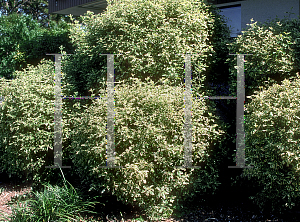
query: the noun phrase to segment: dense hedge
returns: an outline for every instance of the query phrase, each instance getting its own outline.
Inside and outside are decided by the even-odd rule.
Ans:
[[[219,186],[218,175],[219,160],[213,157],[219,143],[224,137],[225,127],[213,113],[212,109],[207,106],[205,100],[193,100],[193,165],[201,165],[203,169],[176,169],[175,166],[182,166],[184,159],[183,134],[184,118],[184,87],[174,87],[162,83],[156,84],[148,78],[144,82],[135,78],[131,78],[127,81],[119,84],[115,87],[115,135],[116,165],[127,167],[122,169],[105,169],[98,167],[106,165],[106,140],[107,109],[106,100],[96,99],[91,105],[80,117],[75,118],[75,129],[72,135],[72,152],[71,157],[78,173],[84,182],[93,189],[114,194],[125,203],[130,203],[138,206],[145,211],[149,218],[161,219],[170,216],[175,209],[179,209],[184,206],[178,206],[178,202],[187,199],[192,199],[198,191],[201,194],[213,194]],[[105,97],[105,90],[100,95]]]
[[[294,61],[294,65],[293,76],[295,73],[300,71],[300,23],[300,19],[292,19],[288,18],[280,19],[276,19],[272,20],[263,24],[264,26],[273,28],[272,29],[273,33],[278,34],[289,34],[292,40],[293,45],[292,43],[291,47],[293,51]]]
[[[283,212],[299,203],[299,147],[298,143],[299,137],[299,127],[297,126],[299,117],[298,101],[299,93],[299,44],[297,40],[299,37],[299,19],[288,20],[287,18],[282,20],[276,19],[263,24],[253,23],[249,24],[249,28],[230,45],[231,53],[237,53],[254,54],[245,57],[245,78],[246,100],[245,126],[246,138],[246,159],[248,164],[254,164],[254,169],[244,169],[242,174],[235,183],[239,183],[246,184],[245,189],[249,189],[251,194],[251,199],[262,209]],[[236,63],[236,59],[230,59],[231,67],[231,92],[236,94]]]
[[[242,35],[238,36],[236,40],[230,45],[230,51],[234,54],[253,54],[245,57],[245,82],[246,96],[253,95],[254,91],[259,89],[259,86],[270,86],[275,83],[279,83],[286,78],[290,78],[296,75],[295,65],[294,67],[295,56],[293,46],[293,40],[289,33],[275,31],[275,29],[271,26],[258,24],[257,22],[251,23],[246,31],[242,31]],[[231,66],[231,91],[236,93],[236,57],[230,59]],[[279,21],[276,26],[281,26]]]
[[[48,28],[41,27],[39,23],[35,20],[33,20],[31,15],[12,14],[7,16],[1,16],[0,19],[0,76],[10,79],[14,78],[13,74],[15,70],[21,70],[26,67],[28,63],[36,65],[41,59],[46,57],[46,53],[59,53],[60,51],[59,47],[63,46],[68,53],[72,53],[74,49],[70,41],[68,24],[62,20],[58,24],[53,21],[51,21]]]
[[[299,74],[295,80],[284,80],[281,85],[275,84],[270,88],[259,91],[251,97],[252,101],[246,105],[245,123],[246,141],[246,157],[247,163],[253,165],[254,169],[244,169],[242,176],[243,179],[247,180],[256,181],[251,185],[258,189],[258,192],[250,197],[261,209],[282,212],[287,209],[300,204],[300,194],[299,190],[300,186],[300,151],[299,147],[300,131],[299,125],[300,115],[299,107],[300,87]]]
[[[115,195],[124,202],[128,202],[139,206],[146,211],[148,217],[159,218],[170,216],[175,209],[182,209],[178,202],[192,199],[198,191],[201,194],[214,193],[220,184],[218,180],[218,170],[219,160],[215,157],[226,128],[213,113],[204,100],[195,100],[193,104],[193,165],[200,165],[205,168],[200,170],[186,169],[175,169],[174,166],[182,166],[184,159],[183,136],[184,112],[184,90],[182,86],[172,87],[161,81],[159,87],[148,79],[144,83],[137,79],[130,79],[129,81],[116,86],[115,92],[116,110],[115,131],[116,141],[117,165],[129,167],[124,169],[99,169],[99,166],[105,166],[107,109],[105,100],[94,100],[89,108],[77,100],[72,106],[67,101],[63,102],[62,112],[63,120],[63,154],[63,164],[72,159],[72,171],[81,176],[82,180],[87,185],[99,191],[105,190]],[[12,177],[19,177],[25,181],[55,180],[58,173],[56,169],[45,169],[45,166],[53,164],[53,154],[54,110],[54,63],[44,59],[37,67],[29,66],[29,70],[16,72],[16,78],[8,83],[2,77],[1,81],[2,87],[1,92],[5,99],[1,107],[0,120],[0,170]],[[62,89],[64,95],[69,94],[68,85]],[[65,84],[65,74],[62,72],[62,80]],[[105,96],[105,90],[100,93]],[[227,155],[222,153],[218,155]]]
[[[68,64],[66,73],[70,82],[80,94],[88,94],[88,90],[102,87],[106,77],[106,57],[98,54],[124,54],[120,56],[115,56],[115,77],[117,81],[129,78],[132,74],[141,79],[149,77],[155,81],[165,76],[170,84],[174,85],[184,82],[184,57],[175,54],[194,53],[200,53],[192,56],[193,72],[193,88],[197,89],[197,84],[211,73],[218,76],[211,81],[224,77],[223,72],[227,69],[223,67],[224,59],[221,55],[226,54],[226,44],[229,38],[229,30],[215,8],[207,5],[203,1],[177,0],[173,1],[167,0],[160,1],[138,0],[126,0],[124,1],[108,1],[108,7],[104,13],[95,15],[91,12],[82,17],[83,25],[74,22],[70,37],[76,48],[76,52]]]
[[[175,58],[175,53],[202,53],[198,56],[192,56],[193,72],[193,88],[197,88],[195,80],[200,80],[199,71],[203,78],[212,66],[217,66],[215,50],[221,52],[223,45],[216,41],[226,35],[225,27],[218,15],[213,16],[212,10],[202,2],[196,4],[185,0],[170,1],[166,0],[158,2],[135,0],[134,2],[123,4],[129,10],[120,10],[120,5],[110,4],[107,13],[95,16],[90,14],[84,17],[87,26],[84,31],[75,24],[73,36],[77,51],[67,63],[68,79],[63,71],[63,81],[76,85],[75,89],[68,86],[63,92],[64,95],[77,95],[90,89],[96,89],[101,95],[106,76],[106,58],[97,53],[123,53],[127,49],[131,49],[130,56],[118,60],[116,66],[116,80],[128,79],[131,74],[147,82],[132,79],[116,88],[116,112],[118,116],[115,129],[116,135],[117,164],[131,167],[119,170],[97,168],[105,165],[105,146],[106,104],[103,100],[89,101],[92,107],[82,106],[84,102],[75,101],[74,105],[63,101],[63,142],[64,162],[72,160],[74,169],[88,185],[100,191],[105,190],[115,195],[124,202],[129,202],[142,208],[150,218],[169,217],[175,209],[181,209],[179,202],[194,199],[197,192],[201,194],[214,193],[220,184],[218,180],[218,165],[220,161],[215,156],[227,155],[221,148],[220,143],[226,127],[217,118],[203,100],[195,100],[193,105],[194,137],[193,165],[202,165],[204,170],[180,170],[173,167],[183,165],[184,155],[182,130],[184,114],[184,89],[181,84],[184,78],[184,61],[181,55]],[[0,170],[14,176],[27,180],[39,181],[55,177],[57,170],[43,168],[53,164],[53,139],[54,67],[53,62],[45,61],[36,67],[29,66],[27,71],[14,73],[16,78],[9,85],[3,81],[3,89],[1,93],[6,99],[1,110]],[[44,42],[39,38],[33,38],[21,47],[27,50],[36,50]],[[144,46],[142,42],[149,25],[152,31],[147,34],[149,44]],[[120,33],[114,33],[117,27],[123,27],[122,31],[124,39],[120,38]],[[139,57],[148,53],[152,54],[142,62]],[[152,79],[161,86],[155,86],[147,77]],[[139,117],[139,111],[146,114]],[[135,28],[142,24],[144,28]],[[165,76],[164,82],[159,80]],[[213,19],[217,16],[218,23]],[[135,130],[141,125],[140,131]],[[132,110],[131,105],[137,109]],[[138,20],[133,20],[134,15]]]
[[[16,78],[8,82],[5,78],[1,78],[1,94],[5,99],[0,109],[0,166],[0,172],[6,173],[11,177],[20,178],[25,181],[39,181],[43,178],[49,178],[52,176],[58,175],[59,171],[51,169],[45,169],[45,166],[53,165],[54,106],[54,63],[47,60],[42,60],[42,63],[35,67],[31,66],[27,69],[23,71],[19,71],[15,72]],[[68,118],[71,112],[76,110],[71,108],[68,103],[63,102],[62,112],[63,118],[63,144],[67,141],[70,123],[68,122],[72,118]],[[63,94],[67,94],[67,87],[63,87]],[[63,161],[68,160],[65,155]]]

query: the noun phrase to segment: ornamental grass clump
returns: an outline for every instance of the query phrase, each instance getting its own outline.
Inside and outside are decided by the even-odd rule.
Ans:
[[[281,85],[275,84],[271,88],[261,90],[251,97],[251,102],[246,106],[245,121],[246,143],[245,155],[247,163],[253,165],[255,168],[243,170],[242,178],[247,178],[257,182],[253,184],[259,191],[250,198],[262,209],[275,210],[283,213],[286,209],[290,209],[300,204],[300,147],[299,143],[300,139],[300,112],[299,108],[300,104],[300,81],[299,76],[292,80],[284,80]]]
[[[12,207],[12,214],[5,217],[5,220],[13,222],[20,222],[43,221],[59,221],[63,222],[76,221],[85,221],[83,217],[85,215],[88,213],[96,213],[88,209],[92,208],[98,202],[89,200],[84,202],[82,193],[76,190],[64,177],[64,176],[61,170],[63,178],[63,186],[52,185],[48,182],[49,183],[44,183],[44,187],[43,191],[31,192],[29,197],[26,197],[26,200],[17,200],[15,204]]]
[[[184,86],[170,86],[162,81],[156,84],[148,78],[144,82],[136,78],[131,78],[115,85],[115,123],[114,127],[115,143],[115,165],[125,167],[120,169],[102,168],[106,163],[107,135],[106,131],[107,119],[107,103],[104,90],[101,94],[105,99],[97,99],[80,116],[75,118],[75,129],[72,134],[72,151],[70,155],[77,173],[81,176],[83,182],[99,192],[108,192],[116,196],[125,203],[129,203],[140,207],[150,219],[157,219],[168,218],[173,212],[179,201],[195,197],[197,191],[201,194],[214,193],[220,185],[218,181],[218,160],[212,158],[217,145],[222,139],[226,130],[224,125],[213,113],[212,109],[202,99],[193,99],[192,118],[193,143],[192,166],[202,166],[202,169],[177,169],[176,166],[184,166],[184,109]]]

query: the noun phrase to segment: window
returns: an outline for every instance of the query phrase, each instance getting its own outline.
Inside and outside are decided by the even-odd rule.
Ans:
[[[209,0],[209,2],[212,2],[214,4],[221,4],[235,2],[240,1],[242,0]]]
[[[237,5],[233,6],[223,7],[219,8],[221,12],[219,13],[224,16],[225,16],[226,22],[231,31],[231,37],[237,37],[240,33],[241,35],[241,5]]]

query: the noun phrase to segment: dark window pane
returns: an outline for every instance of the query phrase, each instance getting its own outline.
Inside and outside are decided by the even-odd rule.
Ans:
[[[237,6],[233,7],[229,7],[219,9],[221,10],[220,14],[225,16],[227,20],[226,24],[230,27],[231,33],[231,37],[237,37],[237,35],[241,34],[241,6]]]

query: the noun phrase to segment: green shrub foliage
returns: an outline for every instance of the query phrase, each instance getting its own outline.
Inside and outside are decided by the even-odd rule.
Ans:
[[[59,47],[63,45],[68,53],[72,53],[73,49],[72,45],[68,36],[69,33],[68,24],[62,20],[59,24],[57,24],[51,20],[49,28],[43,28],[37,21],[33,20],[31,15],[26,15],[12,14],[10,15],[0,17],[0,68],[0,76],[10,79],[14,78],[13,74],[15,70],[21,70],[26,67],[28,63],[36,65],[41,59],[46,57],[46,53],[59,53],[60,51]]]
[[[29,66],[28,70],[20,71],[15,71],[16,79],[9,81],[3,78],[1,80],[1,94],[5,99],[1,106],[0,121],[0,171],[6,173],[11,177],[18,177],[24,180],[31,181],[31,180],[38,181],[51,175],[54,176],[56,171],[58,173],[57,169],[45,169],[45,166],[53,166],[54,106],[54,63],[47,60],[43,60],[37,67]],[[63,142],[66,142],[68,136],[69,122],[72,118],[68,118],[71,111],[68,107],[68,103],[63,102],[62,110],[64,134]],[[63,94],[66,94],[66,85],[63,89]]]
[[[63,20],[61,20],[57,23],[51,20],[49,23],[49,27],[41,29],[40,32],[34,30],[30,30],[34,35],[30,38],[23,42],[22,47],[21,46],[22,51],[26,53],[27,57],[26,61],[30,61],[37,58],[44,57],[48,54],[56,53],[60,53],[60,47],[63,46],[64,50],[68,53],[74,53],[74,48],[71,43],[69,36],[69,24]]]
[[[75,21],[70,36],[76,48],[76,52],[69,64],[67,73],[69,80],[80,94],[87,93],[90,88],[97,89],[102,87],[106,77],[106,57],[98,54],[115,54],[115,77],[117,82],[129,78],[133,73],[137,78],[144,79],[148,77],[156,81],[165,76],[171,85],[183,82],[184,76],[184,55],[175,55],[188,53],[197,54],[192,56],[193,72],[193,86],[196,90],[196,84],[200,83],[200,76],[207,76],[207,72],[212,72],[211,67],[221,67],[219,63],[224,61],[217,55],[222,54],[229,37],[229,32],[222,19],[216,12],[215,8],[206,5],[203,1],[177,0],[173,1],[167,0],[158,1],[142,0],[126,0],[114,2],[109,0],[107,9],[104,13],[95,15],[91,11],[82,17],[83,25]],[[217,75],[222,76],[222,69],[218,70]]]
[[[197,99],[193,100],[193,109],[192,113],[193,125],[193,166],[201,165],[203,169],[178,169],[174,167],[184,165],[184,148],[183,144],[184,136],[184,86],[170,86],[162,81],[156,84],[148,77],[144,82],[135,77],[115,85],[115,147],[116,157],[115,162],[116,166],[125,166],[121,169],[104,169],[99,166],[106,166],[106,145],[107,103],[105,99],[96,99],[89,108],[76,118],[74,125],[76,129],[72,135],[72,152],[71,156],[74,166],[84,182],[88,184],[91,188],[99,191],[112,193],[125,203],[137,205],[144,210],[149,218],[161,219],[171,215],[178,201],[191,198],[198,192],[203,193],[214,193],[218,186],[218,161],[209,159],[213,155],[210,146],[223,138],[225,127],[213,113],[204,100]],[[105,98],[105,90],[99,94]]]
[[[281,85],[275,84],[268,89],[265,89],[252,96],[252,101],[246,107],[245,125],[246,139],[246,159],[249,164],[253,164],[254,169],[244,169],[243,177],[255,178],[256,185],[260,187],[260,191],[255,195],[250,198],[263,209],[271,209],[281,211],[294,206],[299,203],[300,173],[300,148],[299,144],[300,138],[300,114],[299,107],[300,87],[299,74],[296,80],[284,80]]]
[[[245,73],[246,103],[245,125],[246,139],[246,160],[250,163],[254,165],[254,169],[244,169],[242,176],[243,179],[250,178],[256,188],[255,195],[250,196],[252,200],[263,209],[268,210],[276,210],[283,212],[299,203],[299,146],[298,142],[299,138],[299,111],[298,107],[299,93],[299,44],[297,40],[299,37],[299,19],[295,19],[291,20],[286,18],[282,20],[276,19],[263,24],[251,23],[246,31],[233,42],[230,46],[231,53],[253,54],[245,57]],[[236,70],[232,68],[236,65],[236,60],[231,59],[231,82],[232,80],[231,88],[232,92],[236,92]]]
[[[287,18],[281,19],[277,18],[273,20],[264,24],[264,26],[266,26],[271,27],[274,33],[277,34],[288,34],[291,36],[292,42],[291,48],[293,49],[294,61],[294,69],[292,72],[293,74],[300,71],[300,23],[300,19],[293,19]]]
[[[242,32],[243,34],[237,37],[237,38],[231,45],[231,53],[240,54],[253,54],[245,57],[245,83],[246,95],[250,95],[261,86],[270,86],[275,83],[280,84],[282,80],[295,76],[296,72],[294,66],[295,57],[292,43],[294,42],[289,33],[275,31],[274,27],[266,25],[261,25],[256,22],[250,24],[248,29]],[[236,92],[236,69],[234,68],[236,65],[236,56],[235,59],[231,58],[232,63],[231,80],[232,81],[231,88],[232,92]],[[276,26],[281,26],[279,21]]]
[[[207,61],[209,66],[204,73],[206,78],[204,82],[207,83],[215,83],[213,84],[222,83],[228,83],[229,73],[229,66],[227,60],[233,57],[229,55],[229,49],[228,45],[232,40],[230,37],[230,31],[227,25],[224,17],[219,14],[220,10],[213,5],[209,8],[213,14],[214,22],[214,29],[209,31],[209,38],[213,48],[214,52],[211,56],[209,56]]]

